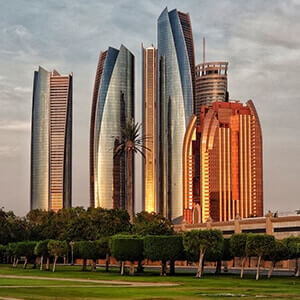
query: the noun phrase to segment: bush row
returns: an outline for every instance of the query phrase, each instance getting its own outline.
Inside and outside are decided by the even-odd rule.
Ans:
[[[161,265],[161,275],[166,275],[166,271],[167,261],[170,265],[170,273],[175,274],[175,261],[180,260],[186,260],[190,262],[198,262],[198,268],[196,276],[201,277],[203,273],[203,268],[205,261],[210,261],[217,262],[217,271],[220,270],[221,262],[231,260],[235,257],[241,258],[241,278],[243,278],[245,259],[248,257],[256,257],[258,262],[257,267],[256,279],[259,279],[261,260],[270,261],[271,265],[268,275],[270,277],[273,269],[278,261],[289,259],[296,259],[299,266],[300,252],[300,237],[291,237],[281,240],[276,240],[272,235],[244,234],[233,234],[230,239],[224,239],[221,231],[217,230],[193,230],[187,232],[182,235],[148,235],[143,237],[137,235],[119,234],[115,235],[110,238],[104,238],[94,241],[80,241],[67,243],[66,241],[46,240],[35,242],[30,241],[24,242],[11,243],[5,246],[0,246],[0,258],[2,262],[12,262],[15,268],[22,257],[24,262],[23,268],[26,268],[28,262],[33,262],[35,267],[36,258],[38,257],[41,270],[45,261],[47,270],[50,266],[50,259],[54,260],[52,269],[54,272],[58,258],[66,259],[67,255],[72,256],[72,262],[74,258],[80,258],[83,262],[83,270],[86,270],[87,260],[92,260],[92,270],[96,271],[96,263],[97,259],[106,259],[106,271],[108,271],[109,261],[110,255],[120,262],[120,270],[121,274],[125,274],[125,261],[130,262],[130,274],[134,275],[134,263],[139,262],[139,270],[142,270],[142,260],[147,259],[154,261],[160,261]],[[299,276],[299,267],[295,276]]]

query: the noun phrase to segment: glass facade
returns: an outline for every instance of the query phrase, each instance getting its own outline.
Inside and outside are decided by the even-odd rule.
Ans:
[[[200,125],[196,125],[196,119],[187,130],[183,155],[185,164],[184,175],[184,185],[185,189],[184,200],[184,218],[186,223],[207,222],[210,218],[214,221],[232,221],[238,216],[242,218],[257,217],[263,216],[263,186],[262,133],[258,116],[253,102],[249,100],[246,106],[238,102],[216,102],[202,107],[199,115]],[[193,131],[197,133],[193,140]],[[196,210],[198,217],[194,218]]]
[[[52,210],[56,211],[62,208],[71,207],[72,187],[71,181],[72,179],[72,75],[60,75],[57,71],[49,72],[40,67],[34,74],[32,121],[31,154],[31,209],[39,209]]]
[[[157,49],[153,47],[146,48],[142,47],[142,85],[143,93],[142,91],[143,107],[143,134],[146,138],[143,142],[147,150],[144,150],[145,157],[143,161],[143,209],[148,212],[158,212],[157,199],[157,146],[158,142],[157,133]]]
[[[159,112],[160,120],[159,124],[160,144],[160,189],[161,212],[166,216],[174,220],[180,218],[183,214],[183,198],[182,175],[182,167],[183,163],[182,158],[183,141],[187,125],[193,112],[193,82],[190,57],[194,57],[194,53],[190,53],[192,48],[187,46],[184,32],[190,32],[190,37],[192,36],[191,26],[183,28],[178,10],[173,10],[169,13],[167,7],[158,18],[158,50],[159,72]],[[180,12],[181,16],[189,16]]]
[[[93,199],[91,199],[91,206],[96,207],[110,208],[117,207],[124,208],[126,199],[125,187],[126,169],[126,162],[124,158],[114,159],[114,149],[120,137],[126,122],[134,118],[134,57],[132,53],[121,44],[120,50],[109,48],[105,58],[98,61],[103,65],[100,77],[99,83],[95,82],[94,101],[95,99],[96,103],[92,103],[95,108],[94,122],[91,122],[91,131],[93,138],[90,142],[90,147],[93,147],[91,160],[92,168],[91,176],[93,184]]]

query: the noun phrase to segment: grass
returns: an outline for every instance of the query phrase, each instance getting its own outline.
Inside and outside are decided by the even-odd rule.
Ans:
[[[135,276],[120,276],[117,269],[114,269],[108,273],[97,270],[97,272],[81,272],[80,267],[62,266],[58,266],[55,273],[33,269],[22,270],[20,265],[16,270],[7,265],[0,265],[0,297],[10,297],[24,299],[108,299],[163,299],[167,300],[174,299],[238,299],[242,297],[245,299],[252,299],[258,296],[276,299],[300,299],[300,278],[288,277],[275,277],[267,280],[264,276],[260,281],[255,281],[253,275],[240,280],[238,276],[232,275],[205,275],[200,279],[195,278],[193,275],[185,273],[179,273],[175,276],[160,277],[158,271],[148,271],[143,274],[138,274]],[[105,284],[82,282],[74,282],[68,278],[106,280],[111,281],[116,280],[140,282],[169,282],[178,283],[178,286],[168,287],[109,287]],[[50,278],[46,280],[1,278],[1,275],[40,276]],[[58,281],[50,280],[53,278],[67,278],[70,280]],[[22,286],[17,288],[7,287],[8,286]]]

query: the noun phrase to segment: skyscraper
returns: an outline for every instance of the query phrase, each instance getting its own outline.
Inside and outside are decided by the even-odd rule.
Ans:
[[[157,154],[158,138],[157,124],[158,119],[157,110],[157,49],[153,47],[144,48],[142,45],[142,88],[143,110],[143,124],[144,146],[148,149],[144,151],[145,157],[143,161],[143,209],[148,212],[158,212],[157,194],[158,186],[157,160],[158,152]]]
[[[200,116],[200,125],[196,126],[196,116],[192,117],[186,134],[183,154],[184,162],[183,184],[184,188],[184,218],[188,223],[199,222],[206,222],[210,217],[215,221],[227,221],[232,220],[238,215],[243,218],[252,217],[258,217],[263,215],[263,180],[262,147],[262,133],[259,119],[253,102],[249,100],[246,106],[237,102],[215,102],[209,106],[202,106]]]
[[[39,66],[39,70],[34,73],[33,97],[32,116],[31,151],[31,200],[30,205],[31,209],[60,210],[58,209],[71,207],[72,189],[72,74],[66,75],[60,75],[57,71],[49,72]]]
[[[90,135],[90,206],[94,207],[113,208],[126,208],[126,161],[125,156],[119,157],[114,157],[114,150],[121,138],[122,132],[126,125],[126,123],[134,118],[134,55],[126,48],[122,44],[119,50],[109,47],[107,51],[101,53],[99,59],[95,81],[92,105]]]
[[[159,211],[176,222],[181,220],[183,204],[182,197],[182,149],[185,132],[190,118],[193,112],[194,76],[195,68],[194,47],[191,24],[189,15],[178,11],[175,9],[169,12],[166,7],[158,19],[158,42],[159,86],[159,101],[158,105],[159,125],[159,184],[160,188],[159,197],[160,201],[159,206]]]
[[[204,62],[196,66],[195,71],[195,114],[198,116],[200,113],[202,105],[209,105],[216,101],[221,102],[228,102],[227,80],[227,76],[228,62]]]

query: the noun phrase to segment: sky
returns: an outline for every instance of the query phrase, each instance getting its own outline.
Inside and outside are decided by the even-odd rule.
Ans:
[[[13,211],[18,215],[24,215],[29,211],[30,191],[30,139],[33,75],[40,65],[49,70],[57,69],[61,74],[73,73],[73,206],[89,206],[89,174],[88,165],[89,131],[92,92],[99,53],[111,46],[119,48],[122,43],[136,56],[136,121],[141,121],[141,42],[146,46],[156,43],[156,21],[163,9],[167,6],[169,10],[176,8],[181,11],[190,13],[194,37],[196,62],[200,64],[202,56],[202,37],[206,37],[206,61],[229,61],[228,77],[230,98],[246,102],[249,98],[254,101],[262,124],[264,148],[264,204],[265,210],[292,212],[300,208],[300,124],[299,120],[300,104],[300,0],[250,0],[246,1],[224,0],[153,0],[149,1],[131,0],[51,0],[47,1],[33,0],[1,0],[0,17],[0,207]],[[138,211],[141,206],[140,158],[137,158],[136,201]]]

